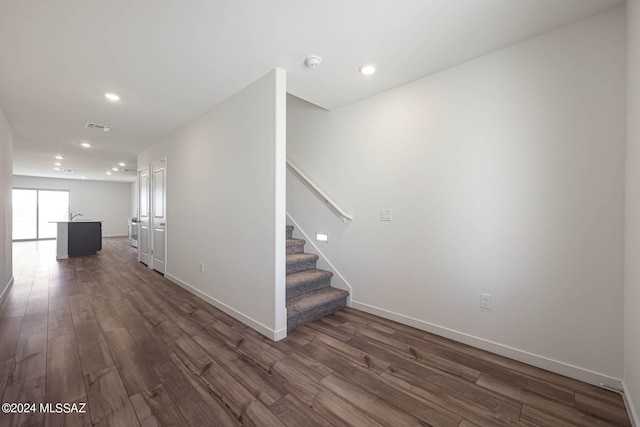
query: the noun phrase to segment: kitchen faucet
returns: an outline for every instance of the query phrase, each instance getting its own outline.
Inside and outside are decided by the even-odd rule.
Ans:
[[[71,212],[69,214],[69,220],[72,221],[73,221],[75,217],[82,216],[84,216],[80,213],[74,214]]]

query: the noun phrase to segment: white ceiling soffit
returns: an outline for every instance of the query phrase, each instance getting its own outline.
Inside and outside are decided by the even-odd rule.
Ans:
[[[327,109],[334,109],[622,4],[623,0],[195,0],[113,0],[106,2],[79,0],[42,1],[0,0],[0,104],[14,131],[14,173],[59,176],[51,169],[51,156],[62,150],[78,164],[64,166],[91,175],[92,179],[121,179],[116,173],[109,177],[104,174],[115,162],[133,160],[138,153],[278,66],[288,71],[287,91]],[[322,64],[314,70],[304,67],[304,60],[310,53],[322,56]],[[364,78],[357,67],[370,61],[377,65],[377,74]],[[84,129],[86,121],[113,125],[110,133]],[[119,93],[123,99],[117,103],[108,102],[103,94],[108,91]],[[94,147],[84,151],[77,147],[84,140],[90,140]]]

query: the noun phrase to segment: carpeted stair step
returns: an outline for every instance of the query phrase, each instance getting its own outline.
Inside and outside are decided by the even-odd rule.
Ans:
[[[316,263],[318,259],[318,255],[306,253],[296,254],[286,255],[286,273],[287,275],[295,273],[301,271],[315,269],[316,267]]]
[[[289,239],[286,239],[286,255],[302,253],[304,252],[304,246],[306,243],[306,241],[302,239],[287,238]]]
[[[290,225],[286,225],[286,239],[291,239],[294,227]]]
[[[346,291],[330,287],[327,287],[295,297],[287,299],[286,303],[288,316],[287,321],[287,329],[290,331],[303,324],[319,319],[332,313],[342,308],[346,307],[346,299],[348,295]]]
[[[329,287],[333,273],[325,270],[313,269],[290,274],[286,276],[286,298],[291,298],[323,288]]]

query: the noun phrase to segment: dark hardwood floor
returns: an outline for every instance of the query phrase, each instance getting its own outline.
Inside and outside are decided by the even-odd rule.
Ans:
[[[349,308],[291,332],[288,338],[275,344],[135,261],[135,252],[124,238],[105,238],[99,255],[55,261],[55,242],[14,243],[14,288],[0,307],[0,393],[2,403],[87,403],[84,413],[31,412],[9,415],[0,413],[0,426],[16,425],[193,426],[428,426],[592,426],[631,425],[619,395]]]

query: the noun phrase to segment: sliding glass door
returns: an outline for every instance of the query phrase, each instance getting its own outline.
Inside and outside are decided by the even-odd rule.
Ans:
[[[52,221],[63,221],[68,220],[69,210],[69,191],[52,191],[38,190],[38,239],[56,238],[57,232],[57,224],[49,222]]]
[[[13,240],[22,240],[37,239],[38,221],[38,199],[36,190],[13,189],[12,211],[13,231]]]
[[[13,240],[22,240],[51,239],[56,237],[56,224],[49,223],[51,221],[63,221],[68,219],[69,207],[69,190],[64,190],[13,189]]]

